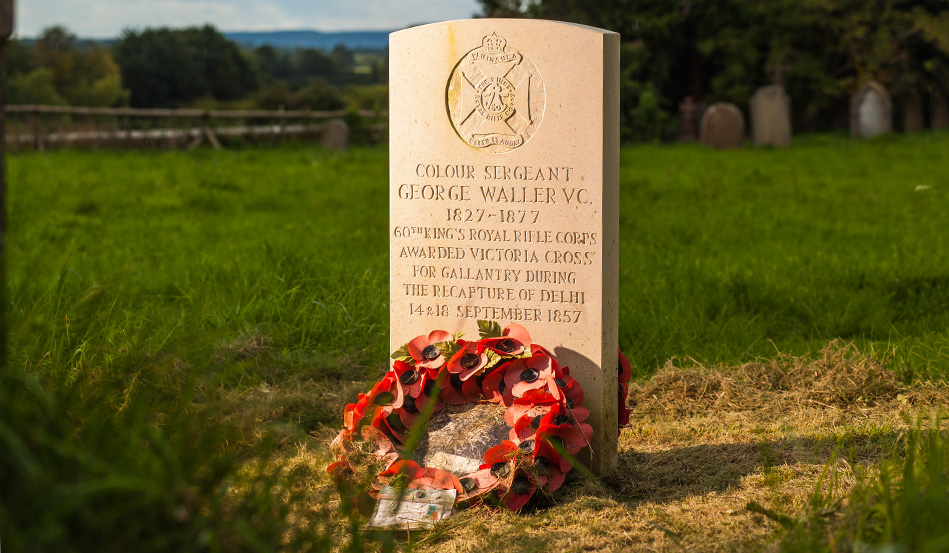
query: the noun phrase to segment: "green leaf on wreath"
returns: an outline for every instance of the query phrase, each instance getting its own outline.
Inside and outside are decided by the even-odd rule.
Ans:
[[[406,357],[412,357],[408,350],[408,345],[404,344],[402,347],[393,352],[390,356],[393,359],[402,360]]]
[[[457,332],[453,334],[453,338],[455,342],[456,341],[460,339],[464,336],[464,333],[462,332]]]
[[[494,321],[478,320],[477,322],[481,339],[501,337],[502,335],[502,330],[499,324]]]

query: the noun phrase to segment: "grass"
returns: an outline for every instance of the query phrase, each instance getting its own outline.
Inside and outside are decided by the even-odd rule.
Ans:
[[[406,548],[407,542],[353,531],[359,516],[338,500],[324,474],[328,439],[340,423],[342,407],[386,370],[388,338],[387,159],[384,149],[358,148],[343,154],[294,146],[215,152],[53,152],[9,157],[8,298],[9,344],[0,400],[0,481],[16,483],[0,487],[0,529],[10,550],[152,549],[223,550]],[[621,471],[605,482],[574,481],[548,505],[524,515],[465,512],[454,527],[415,538],[415,550],[469,550],[502,545],[520,550],[623,548],[753,550],[769,544],[789,550],[836,543],[902,543],[900,504],[916,512],[909,489],[939,490],[938,469],[921,478],[947,450],[942,422],[933,430],[912,425],[949,400],[949,235],[944,231],[949,202],[948,134],[924,133],[857,142],[835,136],[801,137],[791,150],[709,151],[693,145],[627,147],[622,150],[620,339],[639,379],[633,394],[634,424],[621,437]]]

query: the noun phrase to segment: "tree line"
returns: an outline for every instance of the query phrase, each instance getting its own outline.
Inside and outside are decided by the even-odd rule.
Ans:
[[[863,81],[875,78],[889,90],[898,111],[903,100],[917,93],[925,99],[935,94],[949,97],[949,2],[943,0],[622,0],[479,0],[487,17],[527,17],[576,22],[621,33],[621,85],[622,127],[625,138],[656,140],[674,136],[678,103],[688,95],[707,105],[717,101],[728,101],[744,107],[758,86],[782,82],[792,99],[795,130],[820,131],[847,126],[850,96]]]
[[[225,37],[212,26],[182,29],[159,28],[124,32],[118,40],[106,44],[80,40],[66,28],[59,26],[47,29],[34,40],[12,40],[7,49],[7,78],[5,91],[7,103],[115,107],[123,106],[161,108],[194,106],[247,108],[332,110],[350,107],[373,109],[385,107],[385,52],[355,52],[340,44],[328,52],[309,48],[285,49],[263,46],[251,50],[242,48]]]

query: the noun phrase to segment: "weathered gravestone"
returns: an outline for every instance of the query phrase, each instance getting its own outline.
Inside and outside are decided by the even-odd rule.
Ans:
[[[582,385],[595,433],[591,445],[593,470],[603,475],[615,466],[617,443],[619,34],[595,28],[550,21],[477,19],[426,25],[390,34],[390,292],[391,344],[393,349],[416,336],[438,329],[478,339],[478,319],[520,323],[529,330],[532,340],[550,349]]]
[[[700,140],[702,144],[719,149],[729,149],[741,147],[745,129],[745,121],[741,112],[733,103],[719,102],[707,108],[702,117],[700,127]]]
[[[915,132],[925,129],[923,100],[919,92],[911,92],[904,97],[903,104],[903,132]]]
[[[949,128],[949,102],[946,97],[938,91],[934,90],[932,94],[931,105],[931,127],[934,129],[944,129]]]
[[[791,127],[790,100],[782,85],[776,84],[759,88],[750,99],[749,111],[751,122],[752,139],[755,146],[769,145],[780,147],[790,147],[792,134]]]
[[[864,84],[852,98],[851,107],[851,136],[867,138],[892,131],[892,103],[888,94],[881,84],[871,80]]]
[[[342,151],[347,149],[349,144],[350,130],[348,125],[343,119],[332,119],[324,124],[321,133],[321,145],[323,149]]]

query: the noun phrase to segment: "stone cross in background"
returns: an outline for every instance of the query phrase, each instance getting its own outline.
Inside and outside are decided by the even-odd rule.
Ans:
[[[790,147],[792,134],[791,126],[790,100],[782,85],[775,84],[759,88],[751,98],[749,106],[752,139],[755,146],[769,145],[779,147]]]
[[[888,93],[880,83],[871,80],[864,84],[852,98],[850,123],[852,136],[867,138],[892,131],[892,103]]]
[[[744,137],[745,127],[744,117],[739,109],[733,104],[725,102],[719,102],[709,107],[703,114],[700,126],[700,140],[703,145],[709,146],[719,149],[727,149],[740,148]]]
[[[576,24],[524,19],[480,19],[430,24],[393,33],[390,38],[390,341],[393,349],[415,337],[438,329],[478,339],[477,320],[495,320],[503,327],[513,322],[526,326],[533,341],[548,348],[582,385],[593,428],[591,469],[598,474],[610,473],[617,460],[619,79],[619,34]]]
[[[679,142],[691,142],[696,140],[695,117],[695,113],[699,107],[694,102],[691,96],[686,96],[684,100],[679,104],[680,118],[680,129],[678,139]]]

